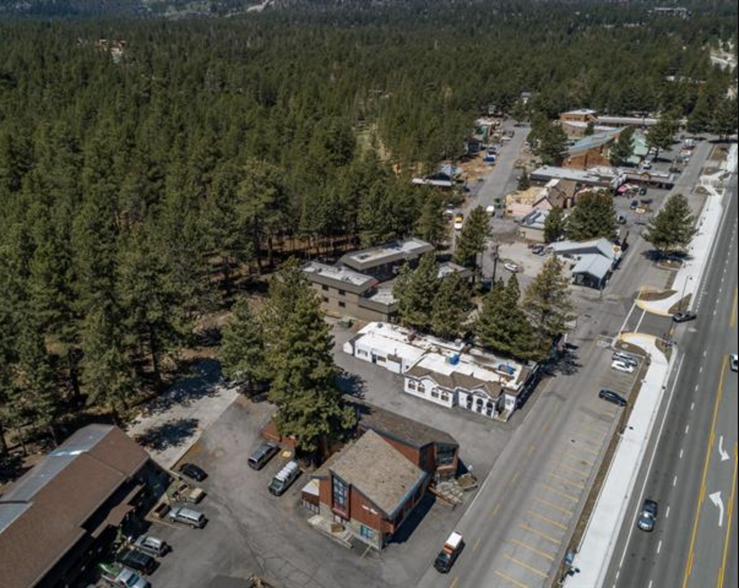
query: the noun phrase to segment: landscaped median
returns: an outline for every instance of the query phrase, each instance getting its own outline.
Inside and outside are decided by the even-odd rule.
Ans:
[[[660,350],[659,341],[654,336],[630,333],[622,335],[622,341],[642,349],[651,361],[627,424],[622,433],[612,461],[571,568],[579,571],[566,578],[564,585],[570,588],[598,588],[603,584],[635,484],[662,401],[667,381],[677,355],[666,350]]]

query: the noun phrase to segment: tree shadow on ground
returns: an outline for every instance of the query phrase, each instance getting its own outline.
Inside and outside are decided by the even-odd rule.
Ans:
[[[568,346],[564,351],[542,368],[544,375],[552,377],[559,375],[564,375],[571,376],[578,372],[582,365],[578,360],[576,349]]]
[[[366,383],[360,376],[343,371],[337,376],[337,384],[339,388],[344,394],[360,399],[365,399],[366,395]]]
[[[147,449],[154,451],[162,451],[179,445],[194,434],[197,429],[199,420],[195,418],[185,418],[163,423],[156,426],[144,433],[135,437],[135,441]]]
[[[159,396],[141,406],[142,416],[151,416],[166,412],[175,406],[189,406],[196,401],[206,397],[213,397],[217,395],[219,387],[222,383],[221,367],[218,361],[208,359],[199,362],[192,366],[189,376],[177,382]]]
[[[392,539],[390,543],[396,543],[401,544],[408,541],[436,502],[436,498],[427,491],[421,500],[401,526]]]
[[[31,468],[23,466],[23,457],[21,453],[16,451],[0,456],[0,485],[4,485],[17,479]]]

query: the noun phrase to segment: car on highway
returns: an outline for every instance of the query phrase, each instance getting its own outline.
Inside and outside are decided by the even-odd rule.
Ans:
[[[632,354],[620,351],[615,351],[612,356],[612,361],[618,361],[635,366],[639,363],[637,358]]]
[[[735,372],[739,371],[739,355],[735,354],[732,354],[730,360],[730,364],[731,370]]]
[[[463,227],[464,223],[464,215],[460,213],[455,216],[454,221],[454,230],[457,231],[461,231]]]
[[[697,314],[693,312],[689,311],[681,311],[673,314],[673,321],[676,323],[682,323],[691,321],[697,319]]]
[[[509,271],[513,273],[518,273],[520,270],[520,266],[512,262],[508,262],[504,264],[504,268]]]
[[[658,512],[658,505],[654,500],[646,499],[642,507],[637,524],[639,529],[646,532],[650,532],[654,530],[655,525]]]
[[[200,482],[207,478],[207,473],[203,469],[196,465],[191,463],[184,463],[178,469],[179,473],[187,477]]]
[[[635,366],[631,364],[621,361],[616,360],[611,363],[611,368],[615,370],[623,373],[632,374],[635,370]]]
[[[606,389],[602,389],[599,393],[599,398],[607,401],[622,407],[625,407],[627,404],[627,400],[620,395],[615,392]]]

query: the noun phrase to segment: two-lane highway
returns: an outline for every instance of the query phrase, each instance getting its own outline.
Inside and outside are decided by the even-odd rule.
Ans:
[[[677,336],[684,361],[662,435],[653,440],[648,452],[655,459],[648,459],[637,483],[637,489],[619,539],[605,586],[657,588],[737,588],[736,496],[738,424],[737,375],[729,369],[729,354],[737,352],[737,210],[736,182],[734,178],[730,191],[726,217],[705,279],[697,321],[680,327]],[[656,500],[661,507],[655,531],[648,534],[636,529],[636,519],[644,498]]]

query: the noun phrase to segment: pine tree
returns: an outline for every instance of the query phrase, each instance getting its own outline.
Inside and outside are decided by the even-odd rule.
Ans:
[[[468,283],[462,279],[455,273],[442,279],[434,303],[431,320],[431,327],[434,334],[443,339],[456,339],[461,333],[469,311],[470,303],[470,291]]]
[[[532,324],[536,326],[535,334],[536,342],[536,348],[541,357],[547,354],[555,338],[567,333],[567,323],[572,320],[574,307],[570,297],[568,279],[565,274],[563,263],[554,255],[547,259],[539,274],[526,290],[522,305]]]
[[[547,216],[544,223],[544,239],[547,244],[558,241],[566,234],[567,226],[567,220],[564,209],[560,207],[554,207]]]
[[[266,334],[269,349],[268,360],[270,372],[273,376],[268,398],[278,407],[276,422],[282,436],[295,436],[298,450],[313,454],[321,448],[322,443],[328,444],[344,435],[355,423],[355,417],[350,408],[345,405],[342,394],[336,384],[337,370],[333,360],[333,339],[330,333],[330,326],[324,321],[319,301],[304,279],[299,281],[294,275],[285,275],[283,284],[275,292],[275,299],[270,298],[269,325]],[[287,299],[284,284],[297,284],[290,297],[295,303],[289,308],[284,306]],[[292,265],[282,269],[289,274],[295,271]]]
[[[531,183],[527,168],[524,167],[521,175],[518,180],[517,186],[517,190],[521,192],[525,191],[531,188]]]
[[[697,232],[695,225],[695,218],[684,194],[679,193],[670,197],[656,216],[652,218],[643,238],[653,245],[660,254],[664,255],[678,250],[685,251]]]
[[[707,92],[702,92],[698,98],[693,109],[688,116],[687,123],[687,129],[690,134],[699,134],[707,132],[710,129],[712,120],[712,109]]]
[[[567,153],[568,137],[559,124],[548,123],[542,133],[535,153],[540,157],[544,165],[561,165]]]
[[[242,296],[236,303],[230,320],[223,330],[223,338],[220,350],[220,357],[223,367],[224,374],[231,380],[245,384],[250,390],[269,379],[269,373],[266,363],[264,333],[259,317],[252,312],[248,299]]]
[[[433,191],[426,191],[424,195],[424,202],[420,217],[416,226],[416,235],[420,238],[438,247],[448,237],[448,223],[444,217],[443,208],[443,198],[438,192]]]
[[[394,286],[393,293],[397,301],[399,321],[404,326],[428,333],[432,328],[435,301],[440,287],[439,267],[434,253],[428,253],[421,258],[417,268],[413,270],[407,265],[402,268]]]
[[[661,150],[669,149],[673,142],[674,136],[678,129],[678,123],[671,114],[667,113],[660,117],[656,124],[649,129],[646,136],[648,148],[655,150],[655,160],[658,156]]]
[[[611,162],[614,166],[621,166],[625,165],[634,153],[635,146],[634,139],[634,127],[626,127],[615,141],[611,145],[609,155]]]
[[[569,238],[575,241],[583,241],[603,237],[610,240],[615,239],[617,232],[617,218],[612,195],[606,190],[582,192],[578,194],[576,207],[569,217],[567,223],[567,230]]]
[[[594,121],[590,120],[587,124],[584,133],[585,136],[592,136],[595,132],[595,125]]]
[[[85,318],[82,328],[82,347],[84,355],[82,361],[84,390],[87,395],[87,404],[109,410],[115,422],[120,422],[131,405],[136,393],[137,382],[128,351],[124,344],[124,334],[122,325],[115,309],[109,305],[101,305],[92,309]]]
[[[717,135],[723,140],[728,136],[736,132],[738,127],[738,119],[739,115],[737,112],[738,107],[736,98],[723,98],[716,107],[711,122],[711,131]]]
[[[483,301],[483,306],[477,321],[475,330],[479,342],[493,352],[523,360],[533,359],[535,352],[533,334],[531,325],[519,305],[520,292],[517,277],[513,274],[506,285],[501,279],[486,296]]]
[[[454,256],[456,262],[461,265],[468,268],[477,270],[478,264],[478,255],[484,253],[490,233],[489,215],[480,205],[471,211],[463,227],[456,244],[456,248]]]

